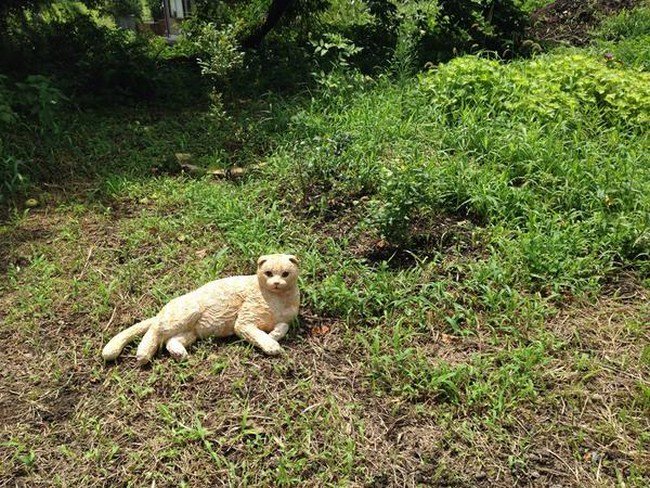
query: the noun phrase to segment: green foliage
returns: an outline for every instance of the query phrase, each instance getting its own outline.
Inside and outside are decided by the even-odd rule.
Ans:
[[[319,41],[311,40],[317,58],[315,63],[322,69],[312,73],[315,81],[323,89],[323,94],[332,100],[336,98],[341,100],[353,90],[363,90],[365,85],[373,80],[350,66],[350,59],[361,52],[362,48],[358,47],[350,40],[339,34],[327,33]]]
[[[434,399],[461,405],[463,409],[474,415],[486,417],[494,421],[509,422],[509,413],[522,401],[534,399],[544,387],[540,374],[544,365],[549,361],[545,343],[537,342],[525,347],[488,356],[475,355],[466,363],[452,366],[443,361],[433,361],[415,347],[408,345],[414,338],[407,330],[397,325],[391,333],[385,334],[375,330],[368,339],[362,335],[360,340],[368,351],[370,375],[375,389],[419,401]]]
[[[532,12],[538,9],[546,6],[552,3],[555,0],[521,0],[519,3],[521,4],[521,8],[526,12]]]
[[[462,232],[462,228],[437,230],[437,222],[444,219],[467,220],[488,230],[489,259],[471,272],[499,278],[490,307],[509,307],[509,300],[496,299],[502,292],[514,299],[512,288],[558,297],[566,293],[593,293],[623,262],[647,274],[650,237],[647,163],[649,98],[647,75],[589,55],[567,51],[507,64],[475,57],[462,57],[420,77],[419,82],[394,83],[380,79],[364,91],[356,89],[354,101],[324,94],[308,110],[300,112],[292,120],[291,134],[303,142],[294,142],[270,159],[274,174],[293,175],[295,202],[311,210],[313,215],[330,220],[350,213],[359,216],[364,225],[384,236],[394,248],[433,258],[447,233]],[[465,279],[466,287],[482,289],[482,282]],[[355,298],[345,293],[336,294],[344,301]]]
[[[426,169],[415,165],[402,165],[382,169],[379,189],[377,198],[374,202],[377,208],[371,219],[377,223],[382,234],[391,242],[398,244],[408,244],[410,221],[417,213],[421,217],[422,208],[428,204],[433,183],[430,172]]]
[[[60,89],[76,103],[90,105],[117,103],[129,99],[152,100],[161,95],[192,93],[192,90],[182,90],[183,83],[192,76],[192,70],[170,62],[158,56],[165,47],[127,31],[98,24],[90,14],[72,9],[57,15],[52,14],[35,15],[19,27],[14,27],[6,34],[0,54],[0,58],[14,78],[23,78],[33,73],[34,66],[38,66],[38,73],[52,79]],[[179,80],[179,74],[185,78]]]
[[[331,33],[326,33],[323,38],[317,41],[311,41],[316,55],[326,59],[336,67],[349,66],[349,59],[353,56],[361,52],[362,48],[356,46],[353,42],[339,34]]]
[[[433,75],[425,75],[422,80],[427,90],[431,92],[433,103],[447,111],[452,120],[462,114],[463,110],[481,105],[488,105],[490,117],[521,117],[523,121],[531,118],[543,122],[563,120],[570,123],[597,112],[604,122],[611,125],[626,124],[638,130],[645,130],[650,122],[650,76],[619,69],[614,65],[577,52],[559,55],[539,57],[531,62],[503,65],[495,61],[469,57],[459,58],[442,67]]]
[[[16,88],[14,102],[17,111],[27,114],[36,120],[38,129],[42,132],[59,133],[59,128],[57,120],[60,110],[60,104],[68,100],[59,89],[53,86],[51,80],[44,76],[38,75],[30,75],[22,82],[16,83]]]
[[[145,4],[149,10],[153,19],[156,20],[164,18],[164,13],[163,0],[146,0]]]
[[[21,82],[9,84],[6,77],[0,75],[0,129],[6,135],[16,131],[35,135],[39,141],[39,145],[46,145],[50,140],[58,135],[60,127],[58,121],[61,111],[61,105],[68,100],[52,83],[50,79],[39,75],[31,75]],[[7,198],[24,188],[26,183],[26,175],[23,159],[16,156],[6,142],[0,140],[0,202],[4,203]]]
[[[26,186],[26,180],[24,176],[23,165],[22,161],[10,155],[4,154],[4,148],[0,147],[0,204],[6,204],[6,200],[7,200]]]
[[[514,0],[465,0],[457,1],[439,0],[440,9],[436,29],[432,34],[425,36],[424,43],[425,49],[434,51],[433,56],[427,53],[424,58],[428,61],[434,61],[447,59],[456,52],[474,51],[480,49],[498,52],[504,54],[517,50],[527,23],[527,17]]]
[[[201,70],[202,74],[217,78],[224,78],[232,71],[242,66],[244,54],[238,44],[238,33],[242,28],[232,24],[219,26],[214,23],[199,23],[190,21],[185,24],[185,35],[182,42],[191,44]]]
[[[510,57],[521,50],[524,32],[527,22],[527,15],[517,2],[512,0],[464,0],[460,1],[432,0],[422,0],[410,2],[396,2],[385,0],[368,0],[367,4],[372,20],[355,27],[348,27],[352,39],[372,55],[381,52],[385,59],[372,58],[375,64],[389,64],[398,71],[420,70],[428,63],[436,63],[448,60],[459,54],[486,50]]]
[[[16,115],[13,107],[12,106],[12,94],[7,85],[7,77],[3,75],[0,75],[0,128],[4,128],[15,121]]]
[[[132,15],[139,19],[142,14],[142,4],[141,0],[107,0],[102,10],[109,14],[115,18],[123,17]]]
[[[626,39],[638,37],[642,37],[650,35],[650,7],[646,6],[641,6],[631,10],[624,9],[616,15],[605,19],[599,28],[597,33],[598,37],[610,41],[620,41]]]
[[[611,64],[629,65],[645,71],[650,71],[650,7],[641,7],[631,10],[623,10],[617,15],[606,19],[600,27],[596,34],[595,48],[599,54],[605,56]]]
[[[499,487],[538,482],[646,486],[649,472],[641,452],[648,440],[648,366],[646,286],[650,275],[650,141],[644,117],[647,76],[629,61],[603,59],[599,45],[505,64],[474,57],[463,57],[414,79],[398,66],[396,76],[359,74],[358,57],[377,54],[355,35],[352,20],[341,31],[320,25],[309,37],[290,22],[271,34],[257,52],[245,52],[241,64],[215,61],[211,104],[151,106],[135,103],[106,110],[65,110],[61,80],[15,74],[0,78],[0,184],[19,189],[23,178],[57,184],[31,188],[40,206],[16,211],[0,228],[5,279],[0,281],[4,307],[0,327],[11,344],[42,354],[17,356],[16,371],[29,364],[30,375],[7,375],[10,391],[29,391],[39,406],[8,422],[0,456],[0,476],[30,485],[114,484],[201,485],[215,479],[250,486],[378,486],[426,483],[477,486],[492,478]],[[283,250],[301,256],[301,315],[286,340],[287,356],[268,359],[236,338],[199,341],[186,362],[176,363],[163,353],[150,370],[131,369],[133,347],[113,366],[96,360],[103,341],[132,321],[154,314],[161,304],[214,278],[251,273],[259,254]],[[383,13],[402,43],[389,57],[414,56],[420,37],[411,24],[393,23],[392,15],[417,17],[422,2],[403,3]],[[156,59],[155,68],[194,62],[195,45],[164,47],[160,40],[146,42],[144,55]],[[243,167],[240,177],[217,178],[175,173],[175,153],[191,153],[192,163],[205,168]],[[630,395],[603,394],[603,385],[621,385]],[[426,29],[436,29],[433,1],[425,14]],[[243,32],[225,36],[226,55]],[[196,78],[184,89],[203,91]],[[372,29],[371,13],[357,19]],[[219,34],[207,34],[219,50]],[[33,429],[47,421],[57,429]],[[128,34],[118,42],[141,42]]]

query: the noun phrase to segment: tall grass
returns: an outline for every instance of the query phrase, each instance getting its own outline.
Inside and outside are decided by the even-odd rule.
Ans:
[[[272,171],[285,185],[290,185],[296,202],[309,202],[322,216],[331,215],[333,202],[340,207],[341,199],[349,205],[363,195],[372,197],[367,205],[362,204],[364,225],[375,226],[391,243],[419,252],[409,240],[413,220],[454,214],[488,230],[488,253],[476,266],[497,266],[503,275],[503,285],[549,294],[595,292],[615,271],[632,266],[647,276],[650,235],[650,166],[648,160],[650,117],[650,77],[644,73],[572,50],[507,64],[475,57],[459,58],[414,80],[395,82],[380,79],[374,86],[359,86],[353,100],[332,95],[314,101],[310,109],[295,117],[289,142],[271,158]]]

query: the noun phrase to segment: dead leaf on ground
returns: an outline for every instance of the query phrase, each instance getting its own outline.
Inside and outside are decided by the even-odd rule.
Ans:
[[[331,329],[328,325],[317,325],[319,326],[315,326],[310,329],[310,335],[313,336],[320,336],[325,335],[329,333]]]
[[[443,343],[444,344],[451,344],[459,342],[463,339],[462,338],[457,336],[454,336],[440,332],[440,333],[437,334],[436,340]]]

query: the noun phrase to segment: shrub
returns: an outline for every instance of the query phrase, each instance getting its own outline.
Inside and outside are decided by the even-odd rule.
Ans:
[[[398,244],[406,243],[411,220],[416,212],[421,212],[423,208],[429,206],[432,202],[431,194],[433,189],[432,173],[425,168],[413,165],[404,165],[391,168],[383,168],[380,186],[377,199],[373,201],[375,208],[372,214],[372,219],[378,226],[383,236],[393,243]]]
[[[3,75],[0,75],[0,129],[3,129],[10,124],[15,121],[16,115],[14,110],[11,104],[12,96],[7,85],[7,77]]]
[[[420,0],[409,2],[395,2],[384,0],[367,0],[368,8],[372,20],[351,30],[349,34],[357,45],[366,49],[369,54],[382,53],[384,62],[377,56],[372,57],[375,64],[386,64],[387,59],[400,70],[410,66],[420,70],[426,64],[446,61],[460,54],[487,50],[509,57],[522,50],[524,31],[528,23],[528,16],[517,0]],[[361,63],[366,64],[362,58]]]
[[[57,121],[59,109],[66,98],[52,83],[47,77],[32,74],[22,81],[11,84],[5,76],[0,76],[0,130],[6,135],[15,132],[22,132],[28,134],[35,134],[35,138],[41,146],[47,143],[51,136],[58,134],[59,126]],[[0,202],[21,190],[25,185],[27,180],[26,176],[27,170],[22,159],[13,154],[7,142],[0,139]]]
[[[0,59],[14,77],[23,78],[33,73],[37,66],[38,73],[54,80],[61,90],[77,102],[87,104],[124,100],[129,98],[152,99],[167,81],[160,71],[160,67],[148,41],[130,32],[97,24],[89,14],[73,11],[61,16],[34,16],[20,28],[13,29],[4,36]]]
[[[9,198],[21,190],[27,183],[22,166],[23,165],[22,161],[10,155],[5,155],[3,149],[0,145],[0,204],[4,203]]]
[[[525,120],[531,118],[542,122],[562,120],[573,123],[580,117],[595,111],[602,117],[603,122],[612,125],[626,125],[635,129],[644,129],[650,121],[650,75],[623,70],[590,56],[576,53],[541,56],[531,62],[517,63],[506,65],[493,61],[472,57],[459,58],[422,77],[424,87],[431,95],[433,103],[445,109],[451,121],[458,117],[465,107],[486,107],[487,115],[494,117],[516,117]]]
[[[242,65],[244,56],[237,39],[240,26],[229,24],[221,26],[214,23],[204,23],[188,21],[184,26],[185,35],[177,49],[185,49],[186,53],[196,57],[201,68],[202,74],[217,78],[224,78],[232,71]]]
[[[650,35],[650,7],[640,7],[632,10],[623,10],[617,15],[607,18],[601,25],[597,34],[599,38],[611,41],[618,41],[631,38],[642,37]]]
[[[22,82],[16,83],[16,88],[14,102],[17,111],[24,114],[32,119],[31,121],[41,133],[56,133],[60,130],[57,121],[57,113],[61,103],[68,100],[59,89],[54,86],[49,78],[39,75],[30,75]]]

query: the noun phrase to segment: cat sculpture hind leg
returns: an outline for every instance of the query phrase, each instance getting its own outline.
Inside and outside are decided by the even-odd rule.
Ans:
[[[186,348],[190,345],[196,341],[197,337],[195,333],[191,332],[187,332],[174,336],[167,341],[165,346],[169,353],[173,357],[177,360],[181,360],[186,358],[188,354]]]

